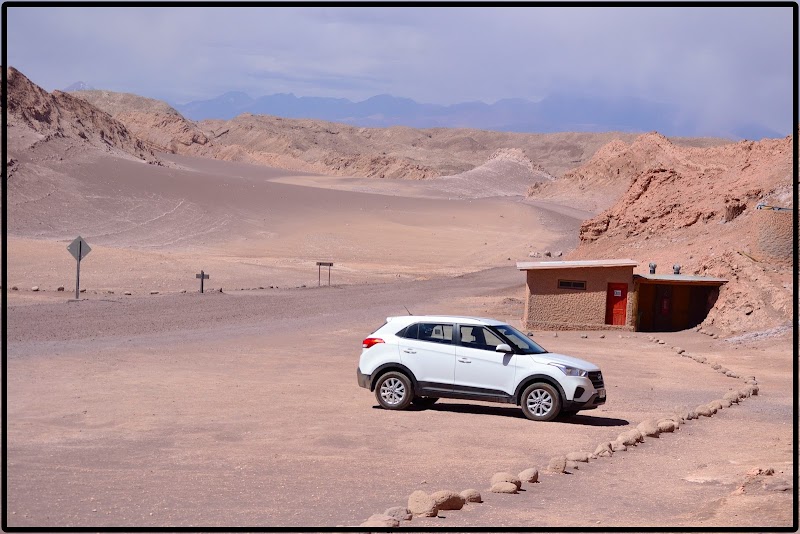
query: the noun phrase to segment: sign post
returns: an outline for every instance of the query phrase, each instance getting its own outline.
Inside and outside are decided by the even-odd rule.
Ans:
[[[330,280],[331,280],[330,276],[331,267],[333,266],[333,262],[317,262],[318,268],[318,286],[322,285],[321,284],[321,266],[327,266],[328,268],[328,284],[330,287]]]
[[[200,292],[204,294],[204,281],[205,279],[209,279],[209,275],[205,274],[203,270],[202,269],[200,274],[196,274],[196,278],[200,279],[201,284],[200,285]]]
[[[80,235],[67,247],[68,250],[77,261],[76,287],[75,290],[75,299],[78,300],[80,291],[79,289],[80,277],[80,261],[92,250]]]

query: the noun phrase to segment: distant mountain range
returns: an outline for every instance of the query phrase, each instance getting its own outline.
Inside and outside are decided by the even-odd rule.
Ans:
[[[500,100],[492,104],[476,101],[449,105],[425,104],[410,99],[383,94],[358,102],[340,98],[316,97],[299,97],[287,92],[254,98],[243,92],[227,92],[215,98],[171,105],[185,117],[192,120],[219,119],[229,120],[243,113],[301,119],[315,119],[366,127],[407,126],[417,128],[470,128],[508,132],[535,133],[574,132],[601,132],[618,131],[636,133],[656,131],[669,136],[713,136],[741,139],[781,138],[789,134],[753,124],[739,124],[727,131],[709,131],[702,128],[676,106],[633,97],[610,98],[563,94],[549,96],[538,102],[518,98]],[[91,89],[82,82],[78,82],[66,90]]]
[[[491,104],[477,101],[446,105],[427,104],[389,95],[379,95],[360,102],[337,98],[313,97],[298,97],[289,92],[254,98],[242,92],[229,92],[212,99],[171,105],[190,120],[219,119],[230,119],[243,113],[271,115],[288,118],[310,118],[367,127],[409,126],[417,128],[460,127],[524,133],[583,132],[606,132],[610,131],[639,132],[658,131],[666,135],[679,136],[704,136],[713,135],[738,139],[743,138],[756,140],[766,137],[780,138],[788,134],[751,124],[741,124],[726,132],[703,131],[698,125],[681,117],[685,117],[676,106],[632,97],[607,98],[572,95],[551,95],[538,102],[521,99],[504,99]]]

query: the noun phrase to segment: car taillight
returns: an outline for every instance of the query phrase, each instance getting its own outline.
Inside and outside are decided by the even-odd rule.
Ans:
[[[376,344],[383,343],[385,343],[383,339],[377,338],[367,338],[363,340],[362,344],[362,348],[366,349],[371,347]]]

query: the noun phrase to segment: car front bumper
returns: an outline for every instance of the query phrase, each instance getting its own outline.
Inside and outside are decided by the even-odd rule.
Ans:
[[[582,401],[565,401],[562,409],[570,411],[587,410],[594,409],[606,403],[606,397],[604,393],[602,397],[596,390],[589,398],[588,400]]]

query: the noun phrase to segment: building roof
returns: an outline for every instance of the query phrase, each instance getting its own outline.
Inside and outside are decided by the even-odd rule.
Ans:
[[[696,275],[670,274],[634,274],[634,279],[642,279],[653,282],[661,282],[682,283],[698,285],[721,285],[729,281],[726,279]]]
[[[567,268],[619,267],[634,267],[638,265],[637,261],[629,259],[610,259],[606,260],[590,260],[558,261],[528,262],[517,262],[517,269],[522,270],[558,269]]]

